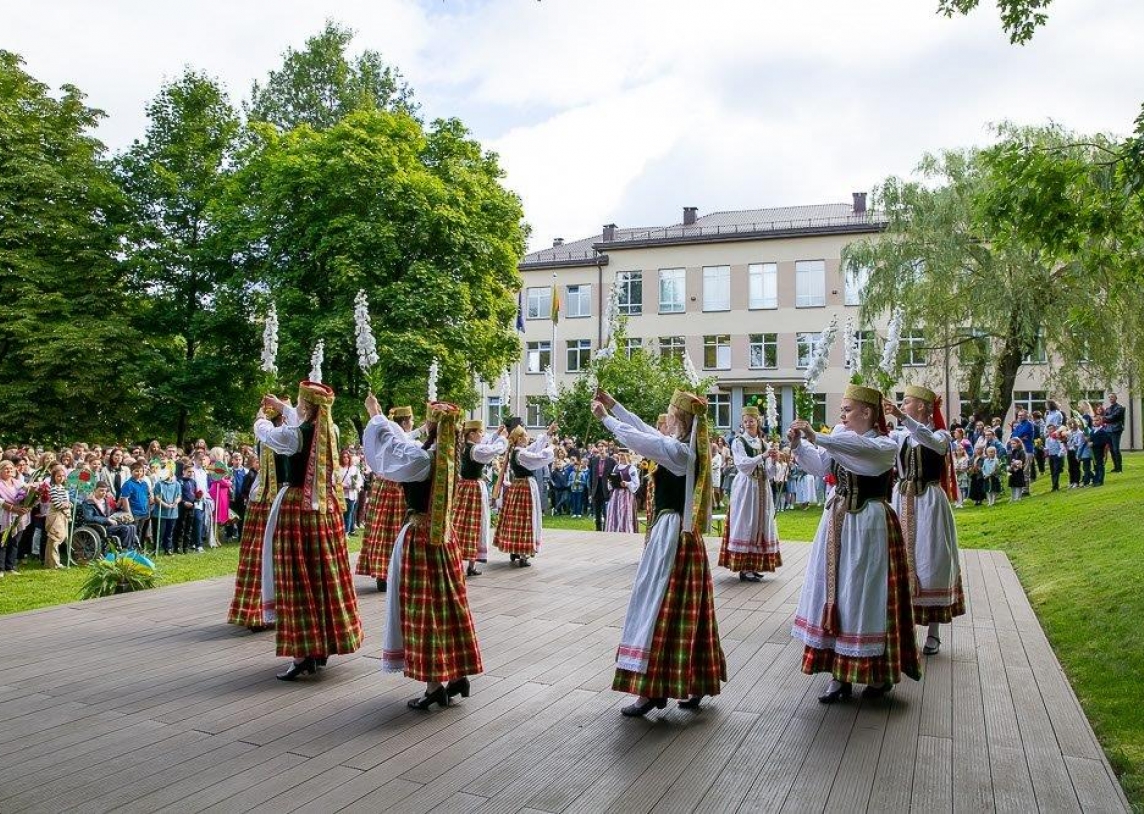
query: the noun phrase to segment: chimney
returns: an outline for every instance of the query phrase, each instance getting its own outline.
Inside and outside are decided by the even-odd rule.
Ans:
[[[866,213],[867,209],[866,200],[867,202],[867,192],[856,192],[852,194],[853,202],[853,214],[857,215]]]
[[[603,228],[602,242],[611,242],[615,240],[616,230],[616,224],[613,223],[604,225]]]
[[[683,225],[686,226],[694,225],[696,223],[697,215],[697,207],[683,207]]]
[[[560,237],[556,237],[558,238],[554,238],[552,246],[554,248],[558,248],[564,246],[564,239]]]

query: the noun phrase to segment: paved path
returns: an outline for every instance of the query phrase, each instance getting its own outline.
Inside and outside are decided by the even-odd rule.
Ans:
[[[801,647],[788,634],[809,547],[788,543],[782,571],[759,585],[742,583],[723,570],[715,573],[719,623],[731,675],[722,695],[696,714],[674,708],[633,722],[618,715],[627,698],[610,690],[613,655],[641,542],[639,536],[550,532],[534,568],[518,571],[498,556],[470,586],[486,667],[470,698],[444,711],[417,714],[404,706],[421,686],[378,670],[383,601],[368,580],[357,580],[367,634],[366,647],[353,657],[335,658],[317,681],[276,682],[273,633],[253,634],[224,625],[232,580],[220,579],[1,618],[4,670],[0,675],[0,812],[180,812],[575,811],[1126,811],[1125,800],[1004,554],[982,551],[963,552],[970,615],[959,620],[921,683],[906,681],[886,700],[823,706],[814,700],[826,680],[798,672]]]

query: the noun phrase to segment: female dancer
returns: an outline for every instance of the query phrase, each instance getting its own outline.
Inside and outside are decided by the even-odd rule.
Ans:
[[[610,498],[608,502],[605,526],[605,531],[633,533],[637,531],[634,497],[639,488],[639,473],[637,468],[630,463],[630,450],[620,447],[616,452],[617,464],[609,477],[609,486]]]
[[[342,509],[339,490],[332,476],[337,462],[337,433],[331,412],[335,391],[323,384],[304,380],[299,386],[298,426],[274,426],[261,412],[253,430],[259,442],[280,454],[290,456],[288,471],[289,488],[280,497],[280,506],[272,534],[274,563],[277,655],[293,657],[293,664],[277,678],[289,682],[324,665],[329,654],[347,654],[356,651],[361,642],[361,626],[342,522]]]
[[[907,551],[912,561],[914,623],[929,626],[923,653],[932,656],[940,651],[939,623],[951,623],[954,616],[965,615],[965,605],[959,562],[956,527],[948,494],[958,495],[951,464],[951,436],[947,431],[937,395],[924,387],[906,386],[901,409],[887,400],[885,410],[897,419],[900,427],[893,434],[898,444],[897,466],[899,477],[894,493],[893,505],[902,526]]]
[[[466,576],[478,576],[481,572],[476,569],[476,561],[486,561],[490,536],[490,510],[487,486],[483,475],[484,467],[507,450],[507,431],[503,426],[491,438],[484,440],[484,426],[481,420],[473,420],[464,423],[464,444],[460,457],[453,523],[456,540],[462,559],[467,560]]]
[[[712,495],[706,400],[678,390],[672,397],[665,434],[661,434],[622,407],[606,392],[598,391],[590,409],[618,439],[639,454],[656,461],[656,517],[638,567],[618,649],[613,689],[638,695],[636,701],[621,711],[627,717],[642,717],[653,708],[664,709],[668,698],[677,698],[684,709],[698,709],[703,696],[718,694],[727,673],[715,615],[712,584],[702,532],[711,515]]]
[[[400,426],[381,415],[377,399],[371,394],[364,403],[371,417],[364,433],[364,454],[373,472],[401,484],[408,518],[395,539],[389,572],[392,590],[387,593],[382,665],[385,672],[403,672],[407,677],[426,682],[425,694],[408,702],[409,707],[427,711],[434,703],[445,708],[453,695],[469,696],[470,686],[468,676],[482,673],[483,665],[468,604],[466,586],[459,569],[460,556],[451,532],[456,468],[456,407],[442,402],[428,405],[428,438],[423,446],[410,440]]]
[[[864,697],[878,697],[892,689],[902,673],[920,680],[920,661],[913,632],[909,564],[897,517],[888,502],[897,444],[887,433],[880,391],[850,384],[842,400],[840,422],[829,435],[817,435],[807,420],[794,421],[788,434],[793,455],[800,466],[812,475],[834,474],[835,484],[814,540],[791,635],[804,643],[803,673],[830,672],[833,678],[819,702],[830,703],[851,695],[853,682],[865,684]]]
[[[770,479],[774,473],[774,463],[765,450],[765,440],[759,433],[760,414],[756,406],[743,407],[743,433],[734,439],[731,446],[734,466],[738,471],[731,488],[728,521],[725,525],[718,565],[738,572],[741,581],[760,582],[762,572],[774,572],[782,563]]]
[[[386,479],[375,470],[367,497],[365,532],[355,571],[356,574],[375,578],[378,592],[386,592],[389,563],[395,539],[404,522],[405,512],[405,502],[400,485]],[[389,416],[407,435],[411,434],[413,418],[412,408],[408,406],[390,408]]]
[[[531,567],[529,558],[540,552],[542,508],[534,473],[554,462],[554,452],[548,440],[558,429],[554,423],[529,446],[528,434],[522,426],[515,427],[509,435],[510,450],[504,473],[510,476],[509,485],[503,491],[503,504],[494,539],[494,545],[503,552],[509,554],[511,562],[517,562],[519,567]]]

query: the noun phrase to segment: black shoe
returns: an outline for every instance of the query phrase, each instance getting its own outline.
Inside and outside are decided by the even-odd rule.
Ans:
[[[263,632],[268,629],[266,625],[254,625],[249,627],[250,632],[254,634]]]
[[[925,655],[935,655],[940,651],[941,641],[939,637],[931,635],[927,635],[926,643],[921,652]],[[936,643],[932,645],[929,643],[931,639]]]
[[[893,688],[893,682],[887,682],[881,685],[869,685],[864,688],[862,692],[862,697],[868,699],[873,699],[880,698],[889,693]]]
[[[525,556],[521,556],[518,563],[519,567],[531,567],[531,563],[529,559]]]
[[[761,578],[753,572],[741,571],[739,574],[739,578],[741,582],[754,582],[756,583],[761,582]]]
[[[447,695],[451,698],[458,694],[464,698],[468,698],[470,694],[470,683],[468,677],[464,677],[454,681],[450,681],[446,687]]]
[[[679,708],[690,710],[699,710],[703,696],[699,695],[693,695],[688,700],[680,701],[678,703]]]
[[[322,656],[318,657],[315,657],[314,660],[317,667],[322,668],[326,668],[328,661],[328,656]]]
[[[285,672],[277,674],[276,678],[283,681],[296,681],[301,674],[314,674],[316,671],[316,663],[313,658],[308,657],[299,663],[295,662]]]
[[[482,572],[476,569],[475,565],[469,565],[466,570],[466,575],[471,577],[481,575]]]
[[[651,698],[641,704],[634,703],[621,709],[621,714],[626,717],[643,717],[653,709],[665,709],[667,701],[667,698]]]
[[[519,556],[520,555],[514,554],[510,554],[510,562],[515,562],[518,560]]]
[[[376,579],[376,585],[379,592],[385,593],[387,590],[387,580],[378,578],[380,579]]]
[[[434,703],[439,705],[444,708],[449,705],[449,697],[445,686],[440,686],[437,690],[432,693],[427,692],[420,698],[411,699],[407,702],[407,706],[412,709],[417,709],[425,711],[429,710]]]
[[[842,698],[850,698],[852,695],[852,684],[848,682],[842,682],[835,690],[824,693],[818,697],[819,702],[825,704],[832,704]]]

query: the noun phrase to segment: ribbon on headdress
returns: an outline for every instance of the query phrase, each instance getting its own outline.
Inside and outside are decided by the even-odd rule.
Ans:
[[[334,467],[338,460],[336,427],[332,417],[332,405],[334,401],[334,391],[327,385],[307,380],[299,384],[299,402],[307,401],[318,409],[313,420],[314,436],[307,463],[303,497],[304,505],[310,510],[324,513],[328,511],[330,501],[339,515],[343,510],[341,495],[334,483]]]
[[[430,420],[436,422],[436,444],[432,468],[430,502],[430,545],[446,545],[448,536],[451,532],[451,522],[456,476],[456,449],[457,421],[460,411],[457,406],[442,402],[435,402],[430,407]]]

